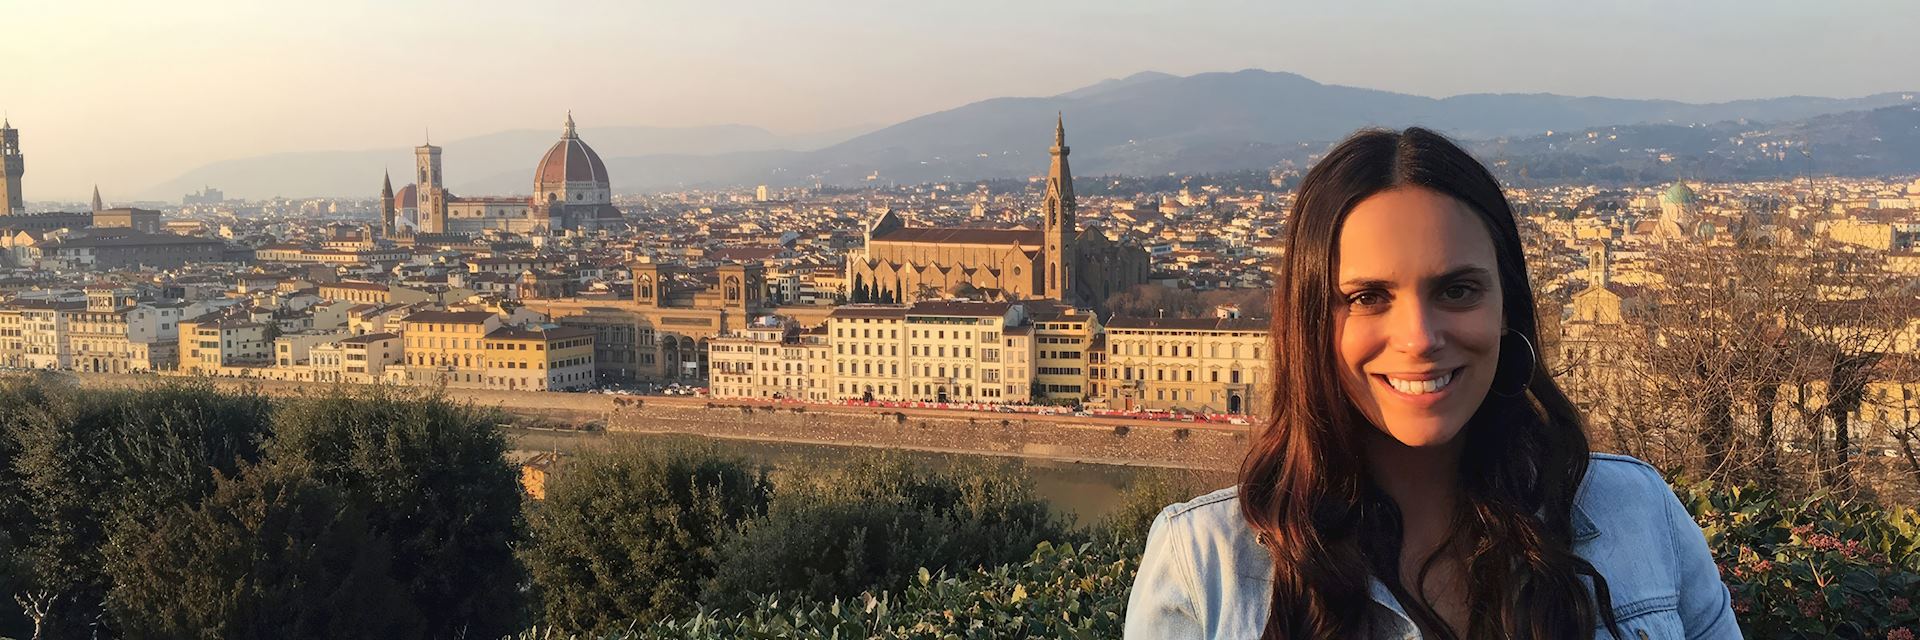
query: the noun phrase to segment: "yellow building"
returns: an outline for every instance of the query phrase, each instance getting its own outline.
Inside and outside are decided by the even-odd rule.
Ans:
[[[522,485],[528,497],[537,500],[544,500],[546,496],[546,488],[549,482],[560,470],[564,463],[564,459],[558,451],[536,453],[520,464]]]
[[[874,305],[858,304],[836,307],[827,320],[828,338],[833,346],[833,400],[907,400],[901,384],[904,375],[906,354],[903,333],[907,307],[896,305]]]
[[[825,371],[832,379],[830,400],[866,400],[948,402],[1025,402],[1031,397],[1032,331],[1026,323],[1026,307],[1015,302],[921,302],[912,306],[859,304],[836,307],[819,336],[824,342],[813,348],[824,354],[830,344],[832,368]]]
[[[1843,219],[1816,222],[1816,233],[1825,235],[1833,241],[1881,251],[1912,250],[1920,247],[1920,217],[1910,211],[1879,210],[1875,211],[1857,211]]]
[[[230,368],[251,369],[263,368],[272,364],[272,341],[268,339],[268,324],[253,321],[235,308],[211,313],[183,321],[179,325],[179,370],[184,373],[200,375],[229,374],[237,373]]]
[[[824,402],[830,377],[819,374],[827,370],[828,351],[821,340],[805,341],[802,337],[808,335],[778,316],[768,316],[757,320],[742,332],[709,339],[710,394],[717,398],[787,399]]]
[[[456,388],[487,388],[486,354],[484,339],[503,324],[501,318],[491,312],[477,311],[425,311],[409,315],[402,322],[405,345],[405,376],[408,383],[414,385],[444,384]]]
[[[485,335],[481,342],[485,387],[494,389],[548,391],[582,389],[594,387],[594,337],[591,331],[569,327],[551,326],[531,327],[499,327]]]
[[[903,311],[903,336],[905,340],[907,398],[938,402],[1002,402],[1028,399],[1030,387],[1012,388],[1006,368],[1004,333],[1007,328],[1023,326],[1026,320],[1024,306],[1005,302],[920,302]]]
[[[1090,395],[1088,351],[1095,337],[1102,330],[1099,321],[1088,310],[1064,307],[1058,310],[1038,313],[1031,320],[1035,353],[1035,373],[1036,391],[1043,397],[1050,400],[1083,401]]]
[[[11,368],[26,368],[23,310],[14,306],[0,306],[0,367]]]
[[[1108,406],[1125,410],[1175,410],[1192,412],[1245,414],[1265,409],[1267,391],[1264,386],[1269,372],[1267,320],[1234,318],[1169,319],[1115,317],[1106,326]]]

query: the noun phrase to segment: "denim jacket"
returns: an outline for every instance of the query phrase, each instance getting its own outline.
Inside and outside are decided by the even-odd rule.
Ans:
[[[1701,531],[1655,468],[1631,457],[1595,453],[1579,488],[1571,515],[1575,553],[1591,563],[1607,579],[1614,613],[1625,640],[1660,640],[1741,638],[1728,595]],[[1130,598],[1125,623],[1125,637],[1138,640],[1249,639],[1260,637],[1270,607],[1272,559],[1241,516],[1236,489],[1229,488],[1164,508],[1153,522]],[[1422,636],[1406,611],[1380,579],[1370,577],[1369,637],[1376,640],[1414,640]],[[1603,622],[1594,637],[1608,638]]]

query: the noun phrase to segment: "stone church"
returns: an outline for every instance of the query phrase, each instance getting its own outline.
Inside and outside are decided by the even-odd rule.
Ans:
[[[1063,120],[1058,120],[1050,154],[1052,159],[1042,203],[1043,227],[1039,229],[942,228],[909,226],[899,214],[888,209],[866,228],[864,248],[848,252],[847,279],[855,288],[870,287],[903,303],[950,296],[996,300],[1053,299],[1102,310],[1107,297],[1148,280],[1149,260],[1146,250],[1136,244],[1110,241],[1098,227],[1079,228]]]

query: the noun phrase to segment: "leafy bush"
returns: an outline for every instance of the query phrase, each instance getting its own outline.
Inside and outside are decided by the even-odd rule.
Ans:
[[[737,638],[826,639],[830,638],[1083,639],[1120,637],[1124,619],[1124,608],[1138,560],[1138,551],[1101,543],[1079,547],[1042,543],[1022,559],[1003,565],[949,572],[920,571],[901,589],[830,600],[758,598],[749,611],[731,615],[705,611],[686,617],[594,636],[598,640],[713,640]],[[574,637],[549,629],[537,629],[519,635],[514,640],[558,640]]]
[[[0,488],[0,520],[17,550],[9,550],[15,587],[51,602],[40,631],[45,638],[86,638],[101,615],[110,581],[102,565],[103,552],[115,530],[145,528],[151,515],[174,505],[196,502],[212,492],[218,475],[236,473],[241,465],[259,459],[268,424],[268,402],[258,395],[220,392],[203,382],[157,384],[137,390],[78,389],[31,378],[11,378],[0,392],[0,454],[11,458]],[[0,607],[13,609],[10,597]]]
[[[1771,491],[1747,487],[1719,489],[1710,484],[1682,484],[1675,489],[1705,533],[1731,593],[1736,616],[1748,638],[1913,638],[1920,630],[1920,515],[1910,508],[1892,510],[1822,494],[1799,500],[1786,500]]]
[[[154,515],[151,529],[117,528],[106,564],[113,582],[107,602],[123,638],[287,638],[418,637],[422,619],[391,574],[388,542],[370,530],[366,507],[338,491],[279,467],[255,466],[233,479],[221,478],[211,496],[201,505],[179,504]]]
[[[356,392],[336,390],[284,401],[274,412],[268,459],[366,503],[372,528],[392,543],[392,569],[414,607],[426,618],[425,637],[498,637],[523,627],[523,599],[518,589],[524,575],[512,549],[522,536],[521,489],[516,471],[505,461],[506,441],[496,426],[499,417],[468,404],[458,404],[439,394],[380,387]]]
[[[1151,523],[1164,507],[1171,504],[1187,501],[1214,490],[1231,485],[1234,480],[1231,473],[1167,469],[1150,469],[1135,475],[1122,493],[1120,504],[1093,525],[1092,532],[1095,538],[1134,548],[1138,551],[1143,547]]]
[[[714,574],[719,540],[743,521],[764,512],[769,490],[765,474],[744,462],[719,455],[714,447],[683,442],[662,447],[623,446],[581,454],[550,482],[545,502],[529,506],[530,541],[521,556],[542,599],[546,623],[573,632],[606,631],[631,621],[647,622],[692,611],[702,583]]]
[[[781,477],[766,516],[752,521],[722,546],[723,561],[702,602],[725,609],[746,607],[754,594],[798,594],[821,600],[904,586],[919,568],[958,570],[969,566],[991,566],[1017,560],[1043,540],[1060,540],[1068,531],[1033,491],[1031,480],[996,463],[966,463],[944,471],[928,471],[892,454],[863,457],[840,469],[797,472]]]

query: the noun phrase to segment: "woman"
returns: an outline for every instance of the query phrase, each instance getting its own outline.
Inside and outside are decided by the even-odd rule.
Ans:
[[[1535,307],[1514,216],[1495,178],[1467,153],[1438,134],[1414,127],[1403,132],[1362,131],[1335,147],[1305,178],[1291,213],[1272,326],[1276,360],[1270,423],[1248,452],[1237,486],[1165,508],[1152,525],[1126,616],[1128,638],[1625,638],[1739,638],[1728,597],[1700,530],[1654,468],[1629,457],[1589,453],[1580,415],[1550,377],[1537,350]]]

